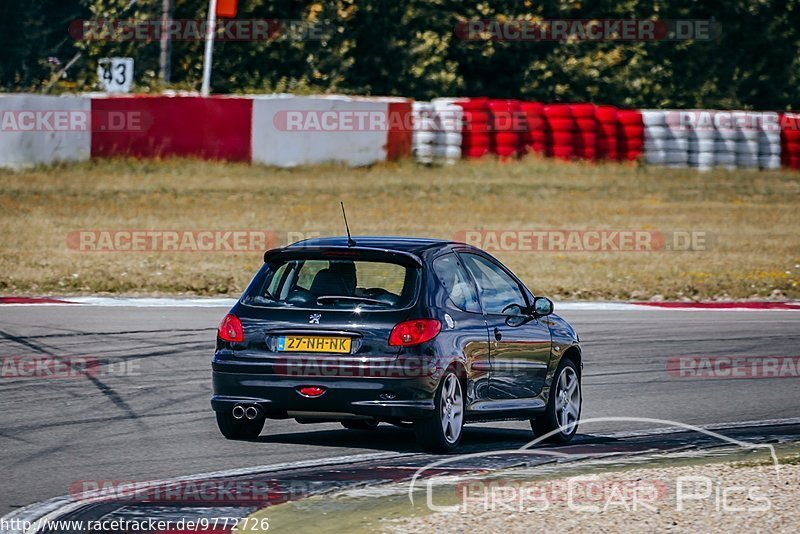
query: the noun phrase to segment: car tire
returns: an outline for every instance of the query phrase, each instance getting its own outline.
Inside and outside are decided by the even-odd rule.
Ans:
[[[350,420],[342,421],[341,424],[343,427],[349,430],[376,430],[379,424],[379,421],[375,419],[369,420]]]
[[[216,418],[218,427],[223,436],[229,440],[252,440],[257,438],[260,434],[263,428],[265,421],[265,417],[260,417],[253,420],[242,419],[236,420],[230,413],[222,412],[216,412]]]
[[[570,442],[576,434],[580,417],[582,396],[579,371],[575,363],[571,359],[563,358],[558,366],[552,386],[545,413],[531,421],[531,426],[535,436],[540,437],[555,431],[557,431],[545,439],[546,442],[564,444]],[[570,398],[569,404],[563,404]],[[572,426],[567,430],[561,428]],[[570,414],[570,405],[572,409]]]
[[[448,370],[444,375],[434,397],[434,409],[431,415],[418,419],[414,423],[414,428],[418,444],[426,451],[437,453],[444,453],[451,452],[458,447],[463,433],[465,406],[464,388],[455,372]]]

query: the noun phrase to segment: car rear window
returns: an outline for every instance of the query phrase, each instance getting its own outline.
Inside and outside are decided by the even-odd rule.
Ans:
[[[287,261],[275,261],[265,264],[241,302],[249,305],[275,307],[295,307],[317,309],[402,309],[412,304],[418,292],[419,282],[419,268],[381,261],[357,261],[345,259],[295,259]]]

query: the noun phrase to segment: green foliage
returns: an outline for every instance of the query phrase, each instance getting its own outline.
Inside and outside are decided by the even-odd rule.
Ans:
[[[594,101],[634,107],[698,107],[788,109],[800,102],[800,0],[595,0],[591,2],[576,0],[411,0],[240,0],[239,19],[262,18],[303,21],[323,25],[322,39],[297,40],[284,36],[265,42],[218,42],[215,48],[213,88],[218,94],[258,91],[315,92],[408,96],[423,99],[440,96],[481,95],[556,101]],[[58,87],[63,90],[95,90],[97,61],[102,57],[127,56],[136,58],[137,91],[159,90],[158,74],[159,42],[75,41],[67,32],[70,22],[81,18],[139,20],[159,20],[162,0],[27,0],[23,3],[0,5],[4,55],[0,63],[0,86],[8,90],[39,89],[49,82],[55,69],[47,64],[48,56],[57,56],[63,64],[80,51],[81,57]],[[463,40],[454,30],[459,21],[494,19],[712,19],[721,26],[721,36],[711,41],[609,42],[516,42]],[[172,51],[173,89],[198,89],[202,78],[203,41],[175,41]],[[205,19],[208,0],[175,0],[175,19]]]

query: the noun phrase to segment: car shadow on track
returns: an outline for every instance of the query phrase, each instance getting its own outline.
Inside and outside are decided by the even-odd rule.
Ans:
[[[349,448],[356,447],[379,451],[420,452],[413,431],[382,424],[377,430],[364,430],[330,429],[278,434],[264,434],[253,442],[307,445],[311,445],[324,447]],[[516,449],[528,443],[534,438],[530,431],[504,428],[466,427],[458,453],[481,452],[496,450]]]

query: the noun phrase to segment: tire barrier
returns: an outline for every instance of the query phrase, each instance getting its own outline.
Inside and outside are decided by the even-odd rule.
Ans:
[[[639,159],[642,155],[644,151],[644,125],[641,111],[635,110],[617,110],[617,120],[619,124],[618,134],[618,141],[619,159],[622,161],[634,161]]]
[[[538,102],[520,102],[519,106],[521,115],[524,121],[524,130],[522,133],[522,152],[525,154],[532,154],[542,156],[546,155],[547,145],[547,137],[545,129],[545,120],[543,110],[544,106]]]
[[[781,160],[783,166],[792,169],[800,170],[800,114],[785,113],[780,116]]]
[[[596,107],[592,104],[570,104],[570,112],[574,121],[575,129],[573,142],[574,146],[574,154],[577,159],[593,160],[597,160],[598,130],[598,121],[596,117]]]
[[[417,162],[425,164],[455,164],[462,156],[462,141],[463,113],[462,108],[449,99],[441,99],[430,102],[414,102],[412,107],[414,118],[414,130],[412,136],[412,154]]]
[[[520,157],[523,144],[522,134],[526,128],[524,121],[520,121],[520,111],[519,102],[515,100],[490,100],[487,105],[490,117],[490,141],[491,151],[503,160]]]
[[[462,155],[466,158],[480,158],[490,154],[491,150],[490,127],[490,115],[488,107],[489,100],[485,98],[477,98],[455,102],[463,110],[462,147]]]
[[[597,121],[597,159],[614,161],[620,159],[619,140],[619,133],[620,126],[617,107],[609,106],[597,106],[595,109],[595,117]]]
[[[575,154],[575,146],[574,142],[576,126],[569,104],[552,104],[543,106],[543,111],[546,139],[546,156],[564,160],[572,160]]]
[[[642,117],[644,128],[644,145],[645,161],[650,164],[661,165],[676,168],[682,168],[689,166],[689,129],[681,126],[677,121],[672,120],[673,116],[669,110],[642,110]]]

